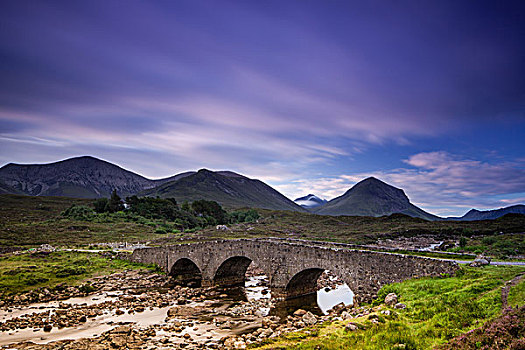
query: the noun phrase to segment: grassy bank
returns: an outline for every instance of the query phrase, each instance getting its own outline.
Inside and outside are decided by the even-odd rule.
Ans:
[[[87,253],[67,251],[61,251],[47,254],[40,253],[13,255],[0,257],[0,297],[3,295],[19,294],[34,289],[43,287],[48,288],[53,288],[59,284],[70,285],[77,285],[87,279],[96,275],[103,275],[127,269],[136,269],[147,268],[143,265],[135,264],[130,262],[116,259],[110,259],[95,253]]]
[[[394,284],[383,287],[375,304],[375,316],[368,315],[347,321],[338,321],[297,332],[272,340],[256,347],[262,349],[397,349],[431,349],[452,339],[500,315],[502,311],[501,288],[504,283],[525,272],[524,267],[504,267],[490,266],[482,269],[462,268],[456,276],[443,278],[421,278]],[[407,305],[405,310],[390,309],[391,314],[387,316],[379,312],[378,308],[387,309],[381,302],[387,294],[393,292],[399,296],[399,301]],[[523,293],[525,282],[523,280],[511,289],[509,296],[509,305],[524,305]],[[348,321],[358,325],[360,329],[356,331],[346,331],[345,327]],[[372,318],[378,320],[377,324],[372,322]]]

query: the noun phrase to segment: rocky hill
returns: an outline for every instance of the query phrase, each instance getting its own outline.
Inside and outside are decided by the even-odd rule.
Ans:
[[[138,195],[147,196],[158,196],[162,198],[174,197],[179,203],[185,201],[192,201],[200,199],[213,200],[228,208],[252,207],[269,209],[303,211],[304,209],[271,187],[259,180],[251,179],[236,173],[227,171],[214,172],[206,169],[202,169],[195,173],[175,181],[167,182],[155,188],[143,191]]]
[[[450,220],[469,221],[479,220],[483,220],[496,219],[503,216],[507,214],[525,214],[525,205],[516,205],[507,207],[493,210],[481,211],[474,209],[472,209],[463,216],[461,217],[450,217],[446,219]]]
[[[117,189],[119,195],[126,196],[155,186],[164,181],[160,180],[151,180],[113,164],[90,156],[83,156],[47,164],[38,164],[26,165],[10,163],[0,168],[0,181],[3,185],[0,189],[5,192],[38,196],[63,196],[79,198],[87,198],[108,197],[113,189]]]
[[[399,213],[428,220],[438,220],[438,217],[424,211],[411,203],[403,190],[387,184],[375,178],[371,177],[358,183],[341,196],[331,200],[325,204],[314,209],[315,214],[328,215],[370,216],[376,217]]]

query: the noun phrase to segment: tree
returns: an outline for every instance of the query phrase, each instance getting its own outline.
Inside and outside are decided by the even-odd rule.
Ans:
[[[184,211],[189,212],[190,210],[190,206],[188,202],[189,201],[184,201],[181,206],[181,209]]]
[[[99,213],[103,213],[107,211],[108,201],[108,199],[106,198],[98,198],[94,203],[94,207],[96,212]]]
[[[211,225],[220,224],[225,224],[226,222],[227,214],[217,202],[214,201],[200,200],[192,202],[191,207],[196,214],[201,216],[213,218],[213,220],[208,220]]]
[[[107,211],[111,213],[123,210],[124,208],[121,198],[117,195],[116,189],[114,189],[109,200],[107,204]]]

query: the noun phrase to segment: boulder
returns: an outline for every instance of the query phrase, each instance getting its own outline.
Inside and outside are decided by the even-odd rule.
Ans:
[[[300,309],[296,310],[293,314],[295,316],[302,316],[306,314],[307,313],[306,311],[302,309]]]
[[[345,331],[355,331],[359,329],[359,327],[355,324],[351,322],[349,323],[345,326]]]
[[[394,293],[389,293],[385,298],[385,304],[389,306],[393,306],[398,302],[398,298],[396,294]]]
[[[306,312],[302,317],[302,321],[304,322],[306,326],[310,326],[316,324],[317,322],[317,317],[313,314],[310,312]]]
[[[490,264],[491,259],[490,258],[483,255],[478,255],[474,261],[469,264],[469,266],[474,267],[479,267],[487,265],[491,265]]]
[[[399,309],[405,309],[407,306],[405,304],[401,303],[396,303],[394,307],[394,308]]]
[[[345,311],[344,310],[341,314],[341,318],[344,320],[351,319],[353,318],[351,314],[349,312]]]

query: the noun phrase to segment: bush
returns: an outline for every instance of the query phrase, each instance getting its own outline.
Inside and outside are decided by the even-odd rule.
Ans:
[[[83,293],[88,294],[95,291],[97,289],[90,284],[88,283],[83,285],[82,284],[79,288],[79,291]]]
[[[33,286],[38,284],[48,282],[49,280],[49,279],[44,277],[33,275],[26,277],[24,281],[25,285],[29,286]]]
[[[250,210],[242,211],[237,211],[230,213],[229,218],[229,222],[232,223],[255,222],[259,219],[260,215],[257,211],[253,209],[248,209]]]
[[[61,213],[61,215],[70,219],[81,221],[92,221],[95,216],[95,212],[90,208],[86,206],[80,205],[72,205],[72,206]]]
[[[61,278],[70,276],[81,275],[86,273],[87,272],[86,268],[82,267],[64,267],[60,269],[55,273],[56,277]]]

